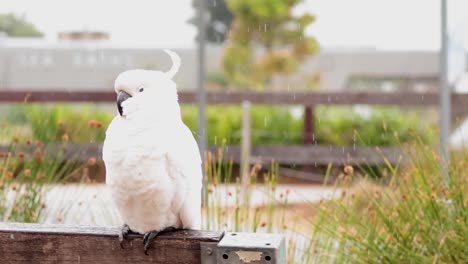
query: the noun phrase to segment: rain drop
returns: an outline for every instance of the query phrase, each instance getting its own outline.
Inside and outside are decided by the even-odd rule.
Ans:
[[[104,64],[105,60],[105,55],[103,51],[101,49],[99,52],[99,62],[102,66]]]

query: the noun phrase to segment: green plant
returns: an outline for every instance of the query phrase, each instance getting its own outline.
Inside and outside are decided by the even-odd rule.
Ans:
[[[468,181],[466,170],[468,158],[465,152],[458,156],[454,155],[450,165],[449,177],[445,178],[440,171],[438,154],[426,146],[419,144],[417,154],[412,156],[407,167],[403,169],[389,165],[389,174],[381,180],[380,184],[373,183],[365,177],[351,188],[349,187],[353,177],[352,172],[340,179],[337,186],[343,188],[341,198],[324,202],[320,205],[316,219],[311,224],[310,242],[307,248],[309,254],[304,256],[304,260],[317,262],[346,263],[466,263],[468,259],[468,217],[466,188]]]
[[[233,162],[223,162],[223,148],[220,147],[215,159],[212,153],[208,153],[205,165],[206,177],[205,185],[206,189],[204,198],[203,219],[204,219],[203,228],[210,230],[223,230],[241,232],[283,232],[288,228],[285,221],[287,210],[289,190],[282,194],[277,191],[278,179],[278,164],[272,163],[268,172],[260,174],[261,165],[258,164],[252,167],[250,174],[245,183],[241,183],[239,175],[233,175]],[[262,201],[254,200],[252,196],[256,192],[264,193],[264,198]]]
[[[253,144],[276,144],[280,143],[287,144],[299,144],[302,140],[302,120],[294,117],[286,107],[280,107],[276,108],[259,106],[254,106],[251,110],[251,132],[252,138],[251,140]],[[242,113],[240,107],[234,106],[228,106],[220,107],[216,106],[207,108],[207,138],[209,144],[218,145],[224,140],[229,144],[239,144],[241,140],[241,133]],[[184,106],[182,109],[182,117],[184,121],[191,130],[195,133],[197,126],[197,111],[195,106]]]
[[[257,176],[258,165],[253,166],[247,188],[242,188],[238,179],[233,186],[229,181],[232,177],[232,163],[221,163],[222,149],[218,153],[219,159],[215,160],[209,153],[206,166],[208,190],[204,200],[204,228],[234,231],[261,232],[278,232],[286,234],[288,241],[288,263],[466,263],[468,259],[468,196],[466,196],[468,155],[464,152],[453,156],[448,181],[440,173],[438,154],[419,142],[419,155],[413,155],[405,166],[396,166],[388,165],[388,173],[378,181],[370,180],[367,175],[358,175],[352,166],[346,166],[342,175],[334,183],[335,193],[334,197],[324,198],[318,203],[305,201],[315,212],[314,218],[303,218],[300,213],[289,209],[288,192],[278,194],[275,165],[271,169],[271,173]],[[265,197],[262,203],[254,205],[251,195],[260,190]],[[301,218],[290,221],[294,213]],[[258,184],[259,176],[264,178],[263,184]],[[329,165],[326,178],[331,170]]]
[[[94,108],[88,105],[79,105],[74,107],[67,105],[54,104],[45,107],[40,105],[28,105],[26,112],[27,121],[31,125],[33,137],[44,142],[61,142],[65,136],[69,141],[75,143],[92,143],[103,142],[105,135],[105,127],[111,122],[112,115],[105,111],[98,111]]]
[[[83,163],[76,162],[72,156],[66,159],[65,154],[66,143],[61,144],[55,149],[48,149],[39,141],[28,140],[20,143],[19,138],[14,138],[7,152],[0,152],[0,221],[27,222],[38,222],[45,207],[44,198],[45,193],[50,185],[60,183],[67,181],[70,177],[81,174],[84,167]]]
[[[435,120],[422,120],[420,114],[416,112],[404,111],[396,108],[382,107],[373,107],[368,117],[362,116],[348,107],[317,107],[315,124],[316,130],[316,139],[318,144],[330,144],[342,146],[360,145],[363,146],[385,146],[400,145],[401,143],[410,142],[415,138],[420,138],[425,144],[431,144],[435,142],[435,137],[433,133],[426,133],[430,130],[434,129],[436,124]]]
[[[0,152],[0,221],[33,222],[38,222],[45,208],[44,199],[45,194],[53,184],[58,184],[68,181],[71,177],[82,178],[87,176],[86,161],[81,161],[77,159],[81,151],[80,147],[75,145],[72,153],[70,139],[74,138],[78,142],[94,142],[103,138],[103,134],[100,123],[95,120],[88,121],[80,118],[93,116],[91,112],[78,113],[71,108],[59,105],[44,107],[37,105],[21,105],[16,108],[11,108],[5,122],[10,121],[13,125],[9,127],[8,123],[4,123],[0,129],[1,138],[5,139],[9,135],[14,138],[7,143],[7,147],[4,152]],[[31,133],[23,128],[31,124]],[[105,118],[102,113],[95,116]],[[91,159],[87,162],[95,163],[95,159]],[[48,145],[44,143],[55,143]]]
[[[207,75],[206,80],[208,84],[214,84],[220,86],[224,88],[227,87],[228,83],[226,79],[226,77],[223,72],[217,71],[212,71],[214,72],[209,72]]]
[[[435,128],[435,122],[429,121],[423,122],[418,113],[398,110],[394,108],[374,108],[368,119],[363,117],[348,107],[316,107],[315,118],[315,133],[314,138],[316,143],[343,146],[386,146],[399,145],[406,142],[410,142],[413,138],[419,138],[426,144],[433,144],[436,138],[433,133],[427,133],[428,130]],[[289,107],[279,107],[253,106],[251,110],[251,140],[253,144],[302,144],[303,119],[302,115],[298,117],[294,116]],[[226,140],[228,144],[239,144],[241,139],[241,127],[242,115],[240,107],[235,106],[223,107],[216,106],[207,108],[207,137],[210,144],[219,145],[222,139]],[[195,106],[183,106],[182,111],[183,120],[193,132],[197,130],[197,111]]]

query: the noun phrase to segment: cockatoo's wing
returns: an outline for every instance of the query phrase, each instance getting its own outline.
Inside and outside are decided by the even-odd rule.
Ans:
[[[172,206],[173,210],[178,211],[184,229],[201,229],[201,199],[202,177],[201,158],[197,143],[194,138],[191,132],[186,126],[182,124],[182,128],[177,130],[178,136],[174,136],[173,145],[168,149],[167,156],[169,166],[169,170],[177,185],[177,189]]]
[[[126,133],[126,127],[124,126],[120,117],[115,117],[109,125],[106,131],[106,136],[103,145],[103,160],[106,165],[106,184],[113,184],[114,177],[116,174],[121,169],[118,165],[124,160],[125,156],[125,151],[127,147],[125,143],[129,142],[128,141]]]

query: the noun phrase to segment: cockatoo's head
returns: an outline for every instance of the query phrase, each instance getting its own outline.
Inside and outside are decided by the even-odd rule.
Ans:
[[[117,94],[117,106],[119,114],[124,118],[131,118],[136,115],[151,119],[168,119],[180,117],[180,111],[177,94],[176,85],[172,78],[178,72],[180,65],[180,58],[175,52],[168,50],[164,50],[171,57],[173,65],[168,72],[135,69],[126,71],[120,74],[116,79],[114,88]]]

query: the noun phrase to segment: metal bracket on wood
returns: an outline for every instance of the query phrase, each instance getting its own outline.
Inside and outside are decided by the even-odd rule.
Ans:
[[[220,264],[224,263],[237,264],[242,264],[246,263],[251,264],[281,264],[286,263],[286,252],[285,239],[284,235],[277,234],[255,233],[227,232],[219,243],[207,242],[201,242],[201,264]]]

